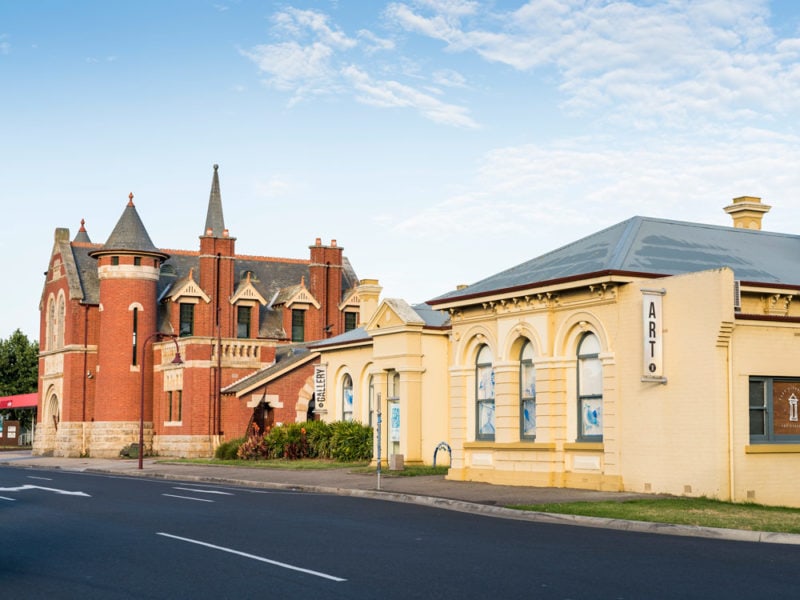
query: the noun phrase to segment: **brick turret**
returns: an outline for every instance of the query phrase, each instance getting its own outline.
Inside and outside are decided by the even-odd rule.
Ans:
[[[139,420],[142,350],[142,345],[148,337],[157,330],[157,284],[161,263],[169,257],[157,249],[150,239],[135,208],[132,193],[123,214],[103,247],[90,253],[97,261],[100,307],[95,407],[95,420],[101,422],[135,422]],[[152,352],[148,358],[145,395],[149,399],[152,380]],[[152,404],[147,402],[144,419],[151,420]]]

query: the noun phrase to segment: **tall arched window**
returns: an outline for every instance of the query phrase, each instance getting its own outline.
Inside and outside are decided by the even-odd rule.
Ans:
[[[536,436],[536,376],[535,367],[533,361],[534,356],[532,343],[526,341],[520,352],[519,378],[520,386],[520,434],[522,439],[530,440],[534,440]]]
[[[45,345],[47,350],[51,350],[55,349],[56,323],[55,313],[56,315],[55,299],[51,296],[48,300],[46,322]]]
[[[476,440],[494,440],[495,436],[495,374],[492,366],[493,358],[492,353],[487,345],[483,345],[479,350],[476,360],[475,374],[476,382]]]
[[[59,295],[58,300],[57,326],[56,328],[57,332],[56,347],[61,348],[65,345],[65,321],[66,313],[65,298],[62,291]]]
[[[603,437],[603,381],[602,366],[599,356],[600,344],[596,334],[588,333],[582,337],[578,347],[578,436],[581,441],[602,441]]]
[[[351,376],[345,373],[342,384],[342,417],[343,421],[353,421],[353,384]]]

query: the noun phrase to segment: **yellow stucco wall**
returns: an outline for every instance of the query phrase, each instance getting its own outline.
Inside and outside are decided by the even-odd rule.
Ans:
[[[482,299],[473,305],[450,307],[453,313],[452,360],[450,367],[450,438],[454,446],[454,466],[449,475],[451,479],[484,481],[501,484],[544,485],[713,497],[800,506],[800,445],[750,444],[748,388],[750,375],[799,376],[798,323],[758,321],[734,316],[732,270],[723,269],[658,279],[629,279],[627,283],[580,282],[537,293]],[[582,332],[592,331],[600,338],[603,370],[603,441],[583,444],[578,438],[576,350]],[[663,289],[662,341],[665,383],[643,381],[644,328],[642,314],[642,289]],[[495,380],[495,441],[476,441],[475,386],[475,356],[480,345],[489,344],[494,356]],[[536,442],[519,440],[518,346],[521,336],[532,341],[536,350],[537,400]],[[756,291],[743,300],[744,309],[775,315],[774,300]],[[784,316],[791,313],[783,297]]]

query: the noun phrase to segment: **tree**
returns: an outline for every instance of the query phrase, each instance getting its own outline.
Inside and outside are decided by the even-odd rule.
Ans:
[[[32,342],[18,329],[7,339],[0,339],[0,396],[23,394],[36,392],[38,385],[38,361],[39,349],[38,342]],[[22,427],[29,427],[32,422],[32,410],[4,410],[0,412],[6,420],[19,420]]]

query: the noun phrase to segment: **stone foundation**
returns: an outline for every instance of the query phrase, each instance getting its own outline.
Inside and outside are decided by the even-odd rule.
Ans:
[[[185,458],[208,458],[212,457],[217,444],[215,442],[215,436],[201,435],[156,435],[153,441],[153,447],[154,453],[160,456],[167,456]]]

